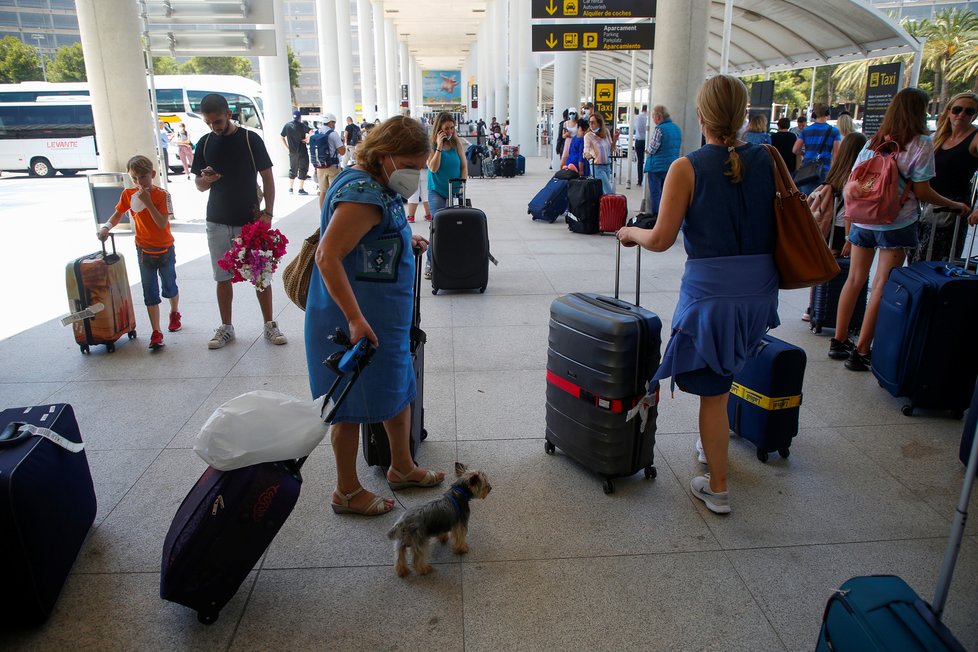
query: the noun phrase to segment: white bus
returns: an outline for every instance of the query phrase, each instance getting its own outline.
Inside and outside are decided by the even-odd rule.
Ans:
[[[69,176],[80,170],[98,168],[88,84],[83,82],[61,83],[23,82],[19,84],[0,84],[0,171],[27,171],[35,176],[53,176],[57,170]],[[234,117],[242,126],[261,131],[264,122],[261,86],[252,80],[235,76],[213,75],[173,75],[154,77],[158,110],[161,119],[170,124],[185,123],[192,142],[197,142],[208,130],[199,113],[199,105],[205,94],[216,93],[225,96]],[[170,168],[177,172],[183,168],[178,163]]]
[[[73,175],[80,170],[97,168],[97,162],[94,125],[90,103],[86,97],[65,96],[63,100],[59,97],[45,98],[37,102],[22,102],[0,103],[0,171],[27,171],[33,176],[49,177],[60,171],[67,176]]]

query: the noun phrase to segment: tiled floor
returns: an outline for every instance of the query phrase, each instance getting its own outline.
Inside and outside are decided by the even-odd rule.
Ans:
[[[336,475],[328,447],[320,446],[304,469],[304,489],[294,514],[215,625],[201,626],[192,612],[157,597],[162,538],[179,503],[205,466],[190,448],[201,425],[214,408],[237,394],[262,387],[304,397],[308,391],[300,311],[277,289],[277,317],[291,342],[278,348],[261,339],[260,314],[248,288],[241,288],[235,303],[236,342],[217,352],[205,348],[216,316],[207,260],[182,261],[179,270],[185,327],[156,356],[146,352],[144,335],[107,356],[101,347],[83,357],[60,324],[49,322],[0,342],[0,407],[67,401],[74,405],[86,440],[99,501],[98,518],[50,621],[37,630],[0,634],[0,648],[39,650],[596,650],[812,650],[824,604],[833,589],[854,574],[899,573],[930,599],[963,472],[956,454],[962,423],[935,416],[906,417],[869,374],[852,374],[825,357],[828,337],[811,335],[799,318],[808,300],[803,290],[783,293],[779,337],[803,346],[809,355],[801,427],[789,459],[759,463],[750,444],[735,438],[731,444],[732,516],[716,517],[688,494],[688,480],[702,469],[695,461],[696,401],[687,395],[663,398],[656,450],[657,480],[621,479],[614,495],[604,495],[596,478],[564,455],[543,453],[545,367],[549,303],[562,292],[614,290],[614,238],[573,235],[561,224],[532,223],[525,204],[550,175],[545,161],[530,158],[527,177],[471,181],[470,198],[489,215],[493,251],[500,260],[485,294],[424,294],[421,313],[428,336],[425,407],[429,439],[421,446],[421,463],[446,471],[457,458],[490,473],[494,489],[486,501],[473,504],[469,555],[463,558],[436,544],[432,575],[397,579],[386,531],[400,512],[376,519],[336,516],[325,506]],[[945,618],[966,646],[978,648],[978,529],[968,527]],[[670,322],[685,257],[679,245],[667,253],[643,257],[641,302]],[[294,243],[306,236],[318,219],[312,202],[279,223]],[[634,251],[623,254],[622,292],[631,298],[635,272]],[[360,463],[367,487],[387,494],[381,473]],[[409,491],[397,495],[408,507],[431,498],[431,492]],[[630,207],[637,208],[640,194],[628,190]]]

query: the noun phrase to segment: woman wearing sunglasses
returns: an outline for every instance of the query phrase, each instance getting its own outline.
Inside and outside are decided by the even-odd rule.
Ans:
[[[936,131],[933,136],[935,153],[936,175],[931,181],[931,188],[945,197],[966,203],[971,202],[971,180],[978,167],[978,128],[973,123],[978,113],[978,96],[973,92],[963,92],[952,97],[939,117]],[[964,243],[965,218],[954,213],[934,213],[935,205],[926,204],[918,229],[919,242],[915,256],[919,260],[926,259],[931,238],[934,242],[931,260],[950,260],[952,256],[951,247],[956,225],[959,230],[954,258],[960,257]],[[972,213],[973,224],[977,211]]]

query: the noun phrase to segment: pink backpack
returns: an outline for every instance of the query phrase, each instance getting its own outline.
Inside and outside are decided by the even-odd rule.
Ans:
[[[912,183],[908,179],[902,194],[899,190],[898,182],[901,177],[896,158],[900,150],[899,144],[888,140],[875,149],[872,156],[855,166],[844,187],[845,211],[847,219],[854,223],[874,225],[893,223],[908,198]]]

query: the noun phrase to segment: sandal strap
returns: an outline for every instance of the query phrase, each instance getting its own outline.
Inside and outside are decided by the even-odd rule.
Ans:
[[[361,485],[361,487],[354,491],[349,494],[345,494],[337,490],[334,491],[334,495],[340,497],[340,502],[339,504],[345,507],[349,507],[349,501],[356,496],[364,491],[364,489]]]

